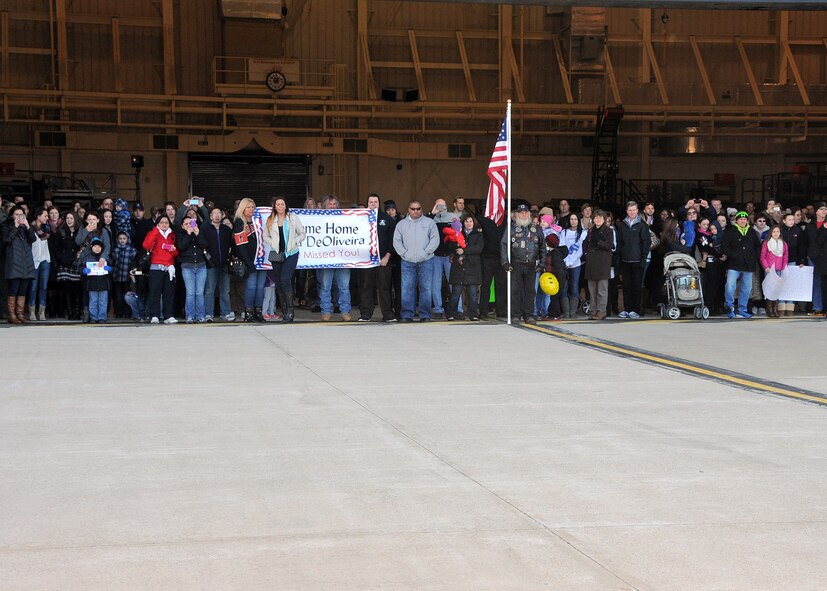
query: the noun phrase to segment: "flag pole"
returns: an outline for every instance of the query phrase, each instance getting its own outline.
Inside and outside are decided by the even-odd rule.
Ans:
[[[507,101],[506,125],[507,139],[507,152],[508,156],[507,161],[507,202],[505,214],[505,221],[507,228],[507,243],[509,268],[511,265],[511,216],[511,159],[512,155],[511,148],[511,100]],[[507,324],[512,325],[511,275],[511,271],[507,271]]]

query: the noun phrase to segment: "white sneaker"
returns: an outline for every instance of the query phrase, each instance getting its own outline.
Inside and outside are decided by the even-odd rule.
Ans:
[[[640,318],[639,314],[633,311],[631,312],[629,312],[628,317],[630,319],[636,320],[640,319]]]
[[[228,322],[234,322],[236,318],[234,312],[232,312],[223,317]]]
[[[178,323],[177,319],[173,317],[170,317],[165,320],[164,319],[164,324],[170,325],[172,324],[176,324]]]
[[[624,319],[628,319],[629,317],[629,313],[625,311],[623,311],[618,314],[618,318]]]
[[[153,324],[159,324],[159,318],[157,317],[152,317],[150,323]]]

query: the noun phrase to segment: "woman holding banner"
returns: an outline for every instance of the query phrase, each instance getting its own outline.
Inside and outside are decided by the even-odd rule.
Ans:
[[[256,205],[252,199],[245,198],[240,200],[238,207],[235,212],[233,225],[234,241],[236,252],[245,262],[249,271],[245,284],[244,297],[244,322],[264,322],[262,311],[267,270],[255,268],[255,260],[258,243],[253,221]]]
[[[293,299],[293,276],[298,261],[299,249],[305,237],[305,230],[297,215],[290,213],[284,197],[276,197],[272,206],[272,212],[268,218],[263,233],[264,240],[270,247],[268,258],[273,268],[272,276],[276,285],[277,296],[282,310],[282,321],[287,324],[294,320]]]

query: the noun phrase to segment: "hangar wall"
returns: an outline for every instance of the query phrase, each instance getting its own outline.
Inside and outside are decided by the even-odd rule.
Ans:
[[[355,201],[369,189],[404,200],[414,195],[426,202],[441,194],[483,195],[487,185],[485,169],[497,124],[493,120],[445,121],[461,130],[454,137],[439,129],[420,130],[415,119],[407,124],[374,122],[368,115],[387,106],[369,96],[368,88],[417,88],[424,97],[415,108],[454,103],[459,111],[472,114],[477,105],[501,105],[503,97],[523,93],[525,101],[565,116],[567,97],[555,57],[555,37],[570,54],[563,35],[573,16],[563,8],[358,0],[288,0],[288,17],[279,22],[223,18],[219,1],[191,0],[127,3],[111,0],[6,0],[0,10],[0,94],[4,107],[0,136],[0,162],[14,162],[18,169],[66,172],[91,169],[130,175],[129,154],[143,153],[142,199],[152,205],[187,191],[186,151],[212,151],[237,129],[260,129],[263,123],[252,116],[225,116],[215,127],[216,113],[202,106],[185,116],[173,100],[120,112],[120,104],[129,97],[191,97],[226,101],[216,87],[215,59],[222,55],[283,56],[318,64],[324,62],[337,75],[330,95],[297,97],[310,104],[359,99],[366,115],[324,119],[325,131],[314,131],[315,118],[285,117],[299,131],[278,130],[284,150],[306,149],[327,172],[313,176],[312,193],[339,192],[346,201]],[[822,157],[826,145],[818,135],[818,109],[825,107],[827,11],[785,12],[669,10],[667,22],[658,11],[608,8],[605,13],[606,42],[623,102],[667,117],[676,105],[704,105],[703,81],[689,37],[705,38],[700,51],[718,100],[741,105],[756,124],[786,134],[774,147],[746,139],[732,157],[723,149],[683,156],[652,149],[647,132],[685,133],[685,126],[630,123],[620,158],[623,175],[629,178],[707,178],[716,172],[732,172],[742,179],[787,170],[800,160]],[[579,140],[592,132],[588,122],[540,123],[517,128],[523,150],[515,155],[515,192],[540,198],[590,195],[591,150]],[[334,153],[323,144],[340,136],[336,124],[365,126],[365,136],[399,142],[399,157]],[[769,106],[789,106],[791,111],[811,113],[809,126],[798,130],[799,118],[765,124],[735,38],[746,39],[745,51],[759,94]],[[612,102],[604,74],[596,86],[588,76],[575,76],[570,63],[571,109]],[[460,161],[421,155],[417,145],[464,140],[474,145],[474,158]],[[802,98],[783,48],[789,42],[797,69],[809,92],[810,107],[798,109]],[[43,147],[37,138],[42,129],[69,133],[69,143],[63,148]],[[181,137],[179,151],[153,149],[151,134],[175,133]],[[60,119],[67,95],[87,102],[71,111],[71,121]],[[664,80],[661,88],[641,42],[648,41]],[[253,94],[256,100],[271,101],[275,116],[281,97]],[[702,128],[710,137],[722,131]],[[504,59],[510,46],[514,62]],[[292,141],[304,137],[316,143]]]

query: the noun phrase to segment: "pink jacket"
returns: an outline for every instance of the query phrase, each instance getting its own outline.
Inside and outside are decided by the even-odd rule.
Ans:
[[[768,240],[765,240],[762,245],[761,252],[760,261],[762,269],[769,269],[774,265],[776,271],[781,271],[786,268],[788,261],[788,248],[786,242],[783,242],[783,255],[780,257],[773,254],[768,248]]]

